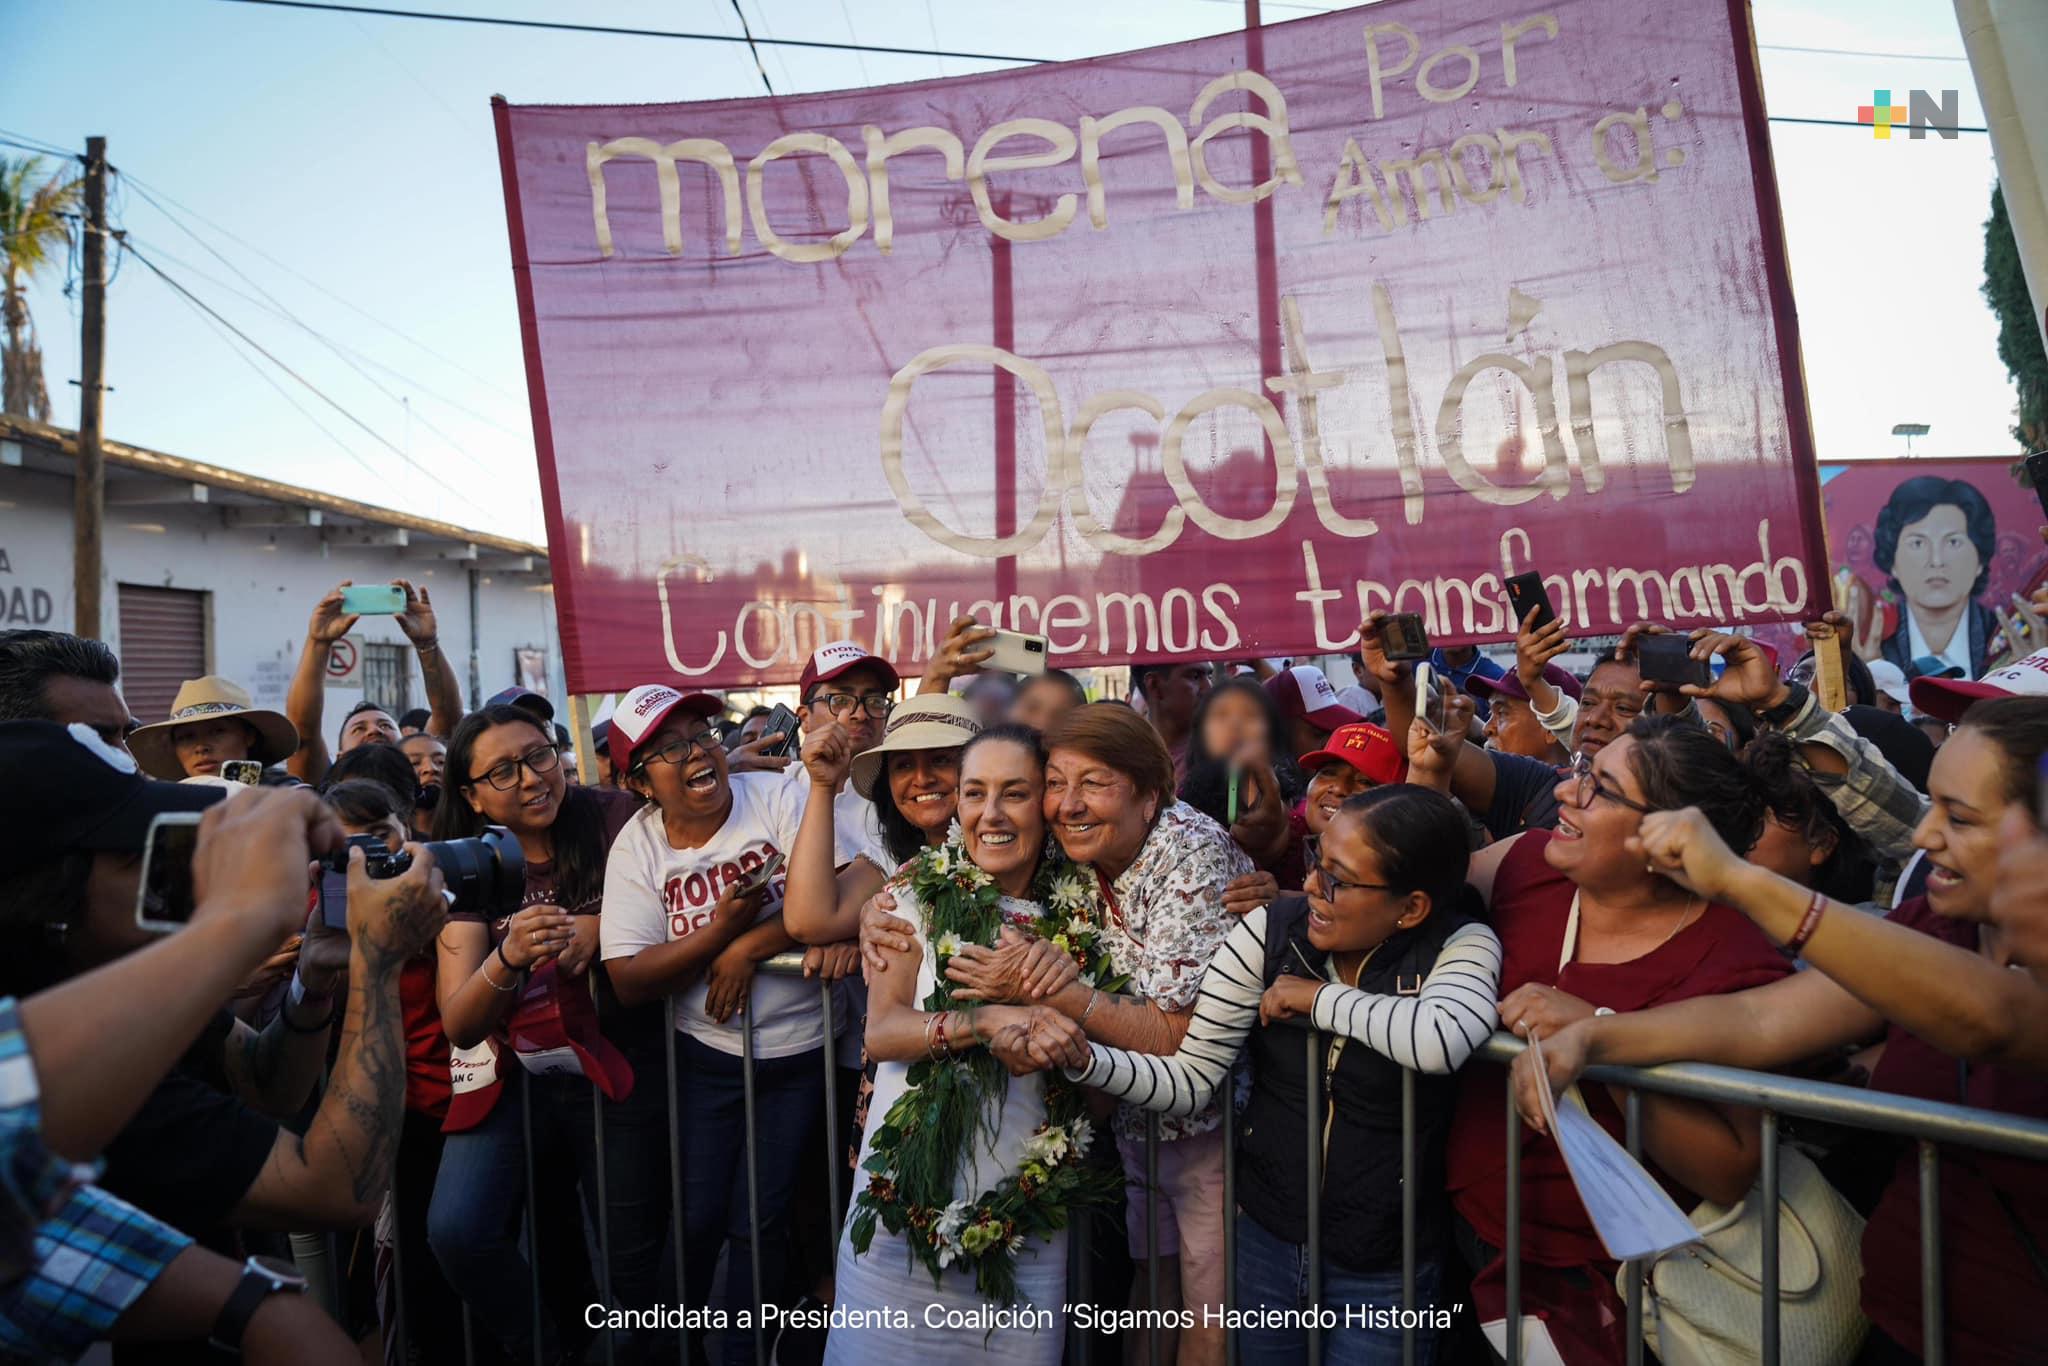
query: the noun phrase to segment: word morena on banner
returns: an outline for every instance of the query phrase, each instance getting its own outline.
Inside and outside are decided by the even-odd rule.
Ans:
[[[951,608],[1049,635],[1066,662],[1331,650],[1352,632],[1351,604],[1423,611],[1446,641],[1511,635],[1498,592],[1515,544],[1583,630],[1616,630],[1636,617],[1757,623],[1798,617],[1824,582],[1814,468],[1744,4],[1689,6],[1645,37],[1624,0],[1562,0],[1537,12],[1488,0],[1393,0],[1361,10],[1113,57],[882,89],[670,106],[497,109],[570,686],[592,692],[668,676],[716,685],[792,678],[813,642],[855,634],[909,667],[929,654]]]

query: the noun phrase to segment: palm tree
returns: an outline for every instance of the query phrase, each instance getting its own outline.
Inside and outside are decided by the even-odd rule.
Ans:
[[[26,299],[26,281],[52,261],[71,235],[69,218],[77,214],[83,183],[62,171],[45,176],[42,158],[13,159],[0,157],[0,284],[5,284],[0,307],[4,312],[5,346],[0,355],[0,410],[47,421],[49,402],[42,371],[42,361]]]

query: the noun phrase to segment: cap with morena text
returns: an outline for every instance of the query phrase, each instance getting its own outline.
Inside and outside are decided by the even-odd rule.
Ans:
[[[608,746],[610,760],[620,772],[632,770],[634,751],[659,728],[672,711],[682,708],[687,713],[708,719],[723,713],[724,703],[710,693],[684,693],[666,685],[640,685],[622,696],[612,715]]]
[[[1266,690],[1283,714],[1291,719],[1304,719],[1320,729],[1334,731],[1341,727],[1360,723],[1365,719],[1339,702],[1335,690],[1321,669],[1311,665],[1297,665],[1264,681]]]
[[[800,676],[800,692],[807,701],[813,686],[838,678],[856,667],[870,666],[886,677],[887,687],[894,689],[900,681],[900,676],[888,661],[870,652],[853,640],[839,640],[824,645],[809,658]]]
[[[1988,698],[2048,695],[2048,648],[2032,653],[1986,674],[1978,680],[1924,676],[1910,680],[1911,704],[1921,712],[1954,725],[1974,702]]]

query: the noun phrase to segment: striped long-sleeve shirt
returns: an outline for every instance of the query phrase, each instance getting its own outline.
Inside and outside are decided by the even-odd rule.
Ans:
[[[1437,1073],[1454,1072],[1495,1029],[1502,950],[1494,931],[1482,924],[1470,924],[1449,937],[1417,996],[1390,996],[1326,982],[1316,993],[1312,1020],[1318,1029],[1343,1035],[1406,1067]],[[1162,1057],[1092,1043],[1090,1066],[1067,1075],[1142,1108],[1183,1116],[1201,1108],[1224,1082],[1250,1030],[1258,1023],[1266,949],[1267,911],[1262,907],[1249,912],[1235,925],[1207,969],[1185,1038],[1176,1053]]]

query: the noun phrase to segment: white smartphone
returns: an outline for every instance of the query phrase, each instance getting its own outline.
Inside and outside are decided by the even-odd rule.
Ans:
[[[1436,674],[1427,662],[1420,662],[1413,665],[1416,700],[1416,712],[1433,731],[1443,732],[1447,723],[1447,700]]]
[[[1046,637],[998,630],[983,643],[993,652],[982,667],[1018,674],[1043,674],[1048,666],[1049,645]]]
[[[181,931],[189,922],[195,903],[192,867],[201,812],[167,812],[156,815],[147,832],[137,898],[136,921],[140,928],[154,932]]]

